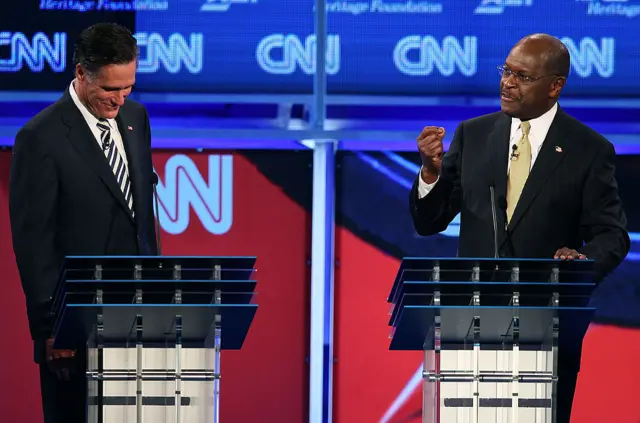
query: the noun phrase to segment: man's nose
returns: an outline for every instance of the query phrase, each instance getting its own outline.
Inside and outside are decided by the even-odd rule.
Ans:
[[[504,82],[503,82],[505,86],[510,87],[512,88],[516,86],[517,81],[517,77],[513,74],[510,74],[504,78]]]
[[[123,92],[119,92],[114,98],[114,102],[116,105],[121,106],[124,104],[126,98],[126,94]]]

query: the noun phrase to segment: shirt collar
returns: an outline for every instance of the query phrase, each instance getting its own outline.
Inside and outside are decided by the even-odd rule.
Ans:
[[[530,134],[534,134],[534,136],[541,136],[541,141],[543,140],[547,133],[554,119],[558,109],[558,105],[556,102],[549,110],[540,116],[529,121],[531,125]],[[511,122],[511,133],[514,134],[520,128],[521,120],[514,117]]]

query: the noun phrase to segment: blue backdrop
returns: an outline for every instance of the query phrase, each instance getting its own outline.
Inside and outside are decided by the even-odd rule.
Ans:
[[[496,95],[498,81],[497,66],[502,64],[512,45],[524,35],[535,32],[546,32],[561,37],[572,54],[571,81],[565,89],[565,94],[585,96],[640,96],[640,79],[635,77],[640,71],[640,0],[428,0],[327,0],[328,39],[327,66],[329,92],[339,94],[424,95],[435,94]],[[137,90],[163,92],[254,93],[312,93],[315,68],[314,0],[40,0],[26,5],[13,2],[4,6],[0,22],[0,75],[5,83],[0,89],[49,89],[59,91],[71,75],[70,64],[74,40],[81,29],[96,21],[118,21],[134,29],[141,47],[140,75]]]
[[[632,0],[459,0],[454,2],[402,0],[329,0],[327,4],[328,34],[327,68],[329,92],[336,93],[378,94],[496,94],[499,75],[496,69],[504,60],[513,44],[524,35],[536,32],[546,32],[562,38],[572,54],[571,82],[565,92],[574,95],[613,95],[628,96],[640,94],[640,79],[634,77],[640,70],[640,42],[636,32],[640,27],[640,2]],[[299,93],[312,92],[312,75],[315,70],[314,1],[309,0],[172,0],[166,11],[138,12],[136,18],[136,32],[144,34],[142,58],[146,58],[139,88],[156,91],[168,90],[222,92],[280,92]],[[149,34],[160,34],[151,43]]]

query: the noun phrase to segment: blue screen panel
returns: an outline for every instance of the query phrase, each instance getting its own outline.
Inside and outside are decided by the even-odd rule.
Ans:
[[[640,79],[634,77],[640,70],[640,41],[635,34],[640,26],[640,1],[636,0],[467,0],[454,2],[402,0],[328,0],[327,7],[328,32],[326,67],[329,93],[342,94],[417,95],[446,94],[492,95],[496,93],[499,77],[496,67],[503,63],[510,49],[522,36],[543,31],[559,37],[569,49],[572,59],[570,80],[564,92],[571,95],[598,96],[640,96]],[[155,91],[189,91],[251,93],[307,93],[311,88],[315,66],[314,0],[173,0],[166,11],[137,11],[136,30],[142,46],[142,66],[139,88]]]

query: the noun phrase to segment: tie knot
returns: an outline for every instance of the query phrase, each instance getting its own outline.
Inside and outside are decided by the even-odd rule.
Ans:
[[[97,127],[102,131],[108,131],[110,128],[106,119],[102,118],[99,118],[98,120]]]
[[[525,136],[528,136],[530,131],[531,125],[529,121],[522,121],[521,123],[521,127],[522,131]]]

